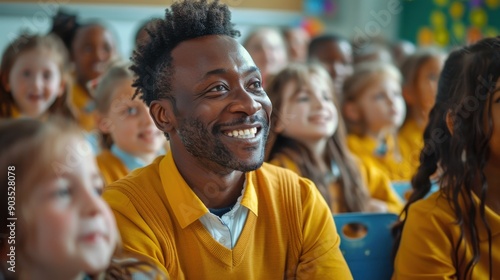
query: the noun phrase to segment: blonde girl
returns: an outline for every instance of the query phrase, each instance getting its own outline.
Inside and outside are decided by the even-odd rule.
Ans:
[[[133,79],[133,73],[128,69],[129,63],[117,63],[104,74],[98,85],[94,94],[97,108],[97,124],[102,136],[102,152],[97,156],[97,161],[106,183],[111,183],[123,177],[133,170],[151,163],[155,157],[162,153],[166,138],[155,126],[150,116],[147,106],[138,98],[134,98],[135,89],[132,85]]]
[[[337,110],[333,86],[327,72],[318,65],[291,64],[278,74],[270,83],[266,90],[273,104],[272,122],[273,127],[269,143],[269,159],[271,163],[290,169],[312,180],[317,186],[330,206],[333,213],[344,212],[389,211],[397,212],[402,208],[402,204],[391,189],[388,178],[376,170],[368,169],[350,154],[345,143],[345,130],[342,119]]]
[[[19,117],[44,118],[53,114],[61,115],[67,118],[74,119],[74,115],[69,100],[70,79],[68,75],[68,53],[63,43],[56,35],[28,35],[24,34],[19,37],[8,46],[3,54],[0,69],[0,118],[15,118]]]
[[[393,181],[409,181],[414,171],[403,155],[407,151],[401,151],[397,144],[395,135],[402,113],[401,108],[405,107],[401,92],[401,76],[397,67],[381,62],[372,62],[357,65],[352,76],[344,82],[342,112],[348,128],[349,133],[347,143],[352,152],[356,155],[366,164],[383,171]]]
[[[62,119],[43,121],[32,119],[16,119],[0,123],[0,134],[4,136],[0,140],[0,166],[4,172],[0,176],[0,180],[3,189],[0,196],[3,205],[8,205],[8,201],[15,201],[15,206],[10,209],[5,207],[1,211],[3,221],[14,217],[15,231],[15,239],[7,238],[13,235],[8,227],[1,227],[1,250],[15,253],[14,263],[8,263],[12,258],[4,259],[6,255],[2,254],[2,263],[4,274],[15,279],[131,279],[133,273],[144,271],[146,277],[156,270],[145,263],[132,259],[123,259],[118,250],[119,236],[113,215],[109,207],[100,196],[104,185],[90,148],[77,126]]]

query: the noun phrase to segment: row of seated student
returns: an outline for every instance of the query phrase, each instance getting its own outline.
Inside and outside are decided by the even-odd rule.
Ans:
[[[355,64],[351,74],[340,80],[315,64],[291,64],[268,76],[265,88],[273,104],[272,125],[266,159],[274,164],[285,167],[312,180],[330,207],[331,213],[350,212],[401,212],[402,203],[391,188],[390,181],[409,181],[416,172],[425,139],[432,138],[436,130],[429,131],[429,121],[436,98],[437,84],[444,57],[442,53],[426,49],[409,56],[401,66],[402,75],[396,67],[381,61]],[[98,62],[76,76],[76,86],[87,91],[84,112],[71,105],[79,90],[70,91],[72,78],[68,77],[68,62],[78,48],[74,44],[82,38],[106,38],[100,25],[81,26],[70,41],[70,55],[66,52],[60,40],[53,35],[22,36],[7,49],[2,59],[2,116],[13,118],[21,116],[44,119],[57,115],[78,119],[81,126],[88,129],[81,116],[90,113],[95,126],[102,132],[103,151],[98,157],[98,162],[107,184],[123,177],[135,168],[143,167],[165,151],[165,140],[162,132],[156,129],[145,105],[135,97],[135,90],[132,86],[134,75],[127,69],[129,65],[119,63],[108,66],[109,62]],[[463,51],[464,72],[454,74],[464,79],[456,79],[447,103],[445,118],[441,109],[441,126],[444,120],[451,150],[447,153],[442,140],[432,144],[442,150],[429,167],[423,158],[415,178],[414,191],[406,207],[401,226],[412,220],[410,207],[414,202],[426,211],[429,207],[416,201],[427,195],[430,175],[440,179],[441,191],[426,201],[443,197],[458,209],[463,206],[470,211],[458,211],[459,231],[453,229],[452,234],[472,235],[466,242],[471,242],[475,248],[464,247],[463,255],[474,257],[460,273],[475,275],[474,267],[488,264],[476,260],[482,250],[481,231],[470,227],[469,222],[475,218],[475,206],[479,207],[490,247],[498,225],[497,199],[489,194],[497,191],[487,185],[494,185],[495,179],[490,157],[495,158],[495,148],[488,144],[495,138],[494,121],[481,130],[482,118],[495,119],[494,92],[496,81],[497,61],[484,58],[498,53],[498,38],[483,41]],[[410,277],[418,272],[403,266],[412,257],[419,257],[412,247],[400,246],[403,257],[400,277]],[[463,114],[469,95],[475,95],[474,87],[486,91],[479,98],[478,108]],[[110,60],[113,47],[104,39],[101,59]],[[494,275],[491,260],[499,258],[489,250],[489,276]],[[75,61],[77,73],[88,61]],[[403,244],[406,236],[411,240],[418,237],[403,234],[398,237]],[[453,164],[455,155],[464,166]],[[99,78],[93,89],[87,84]],[[426,146],[421,155],[430,154]],[[96,108],[91,110],[86,106],[91,103]],[[448,214],[448,208],[444,207],[442,215]],[[487,78],[476,80],[470,78],[474,76]],[[406,119],[403,99],[407,105]],[[343,86],[339,92],[338,82]]]

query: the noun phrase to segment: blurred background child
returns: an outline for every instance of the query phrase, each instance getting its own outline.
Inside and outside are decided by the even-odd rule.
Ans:
[[[15,273],[4,271],[6,276],[16,279],[131,279],[132,273],[147,269],[151,272],[156,271],[150,265],[133,259],[123,259],[118,253],[119,236],[113,215],[108,205],[100,196],[104,185],[90,148],[81,133],[78,127],[61,119],[44,122],[32,119],[18,119],[0,122],[0,166],[4,171],[0,177],[2,185],[1,200],[4,206],[15,197],[15,243],[8,243],[6,236],[10,235],[6,226],[2,227],[1,252],[14,245],[16,254]],[[9,216],[6,207],[1,212],[2,220],[6,221]],[[2,254],[2,266],[4,270],[9,267],[5,259],[6,254]]]
[[[56,35],[30,35],[24,34],[19,37],[8,46],[2,57],[0,72],[0,118],[15,118],[20,117],[45,118],[49,115],[57,114],[73,120],[74,115],[69,102],[69,89],[71,85],[68,73],[68,54],[62,42]]]
[[[108,67],[110,62],[117,58],[115,40],[111,32],[102,24],[96,22],[81,24],[78,20],[76,16],[62,12],[59,12],[54,18],[51,32],[61,37],[70,53],[70,58],[74,68],[73,76],[74,80],[73,87],[71,91],[71,104],[76,108],[78,120],[80,124],[86,131],[90,131],[96,128],[95,121],[95,105],[90,91],[92,81],[100,77]]]
[[[342,112],[348,128],[348,145],[352,152],[356,155],[366,164],[383,171],[393,181],[410,181],[413,172],[409,167],[409,162],[403,157],[395,138],[398,122],[401,118],[400,106],[396,104],[404,102],[401,93],[401,76],[398,69],[390,64],[374,62],[357,65],[352,76],[345,81],[343,90],[344,98]]]
[[[308,52],[308,61],[313,62],[318,62],[323,65],[330,75],[334,83],[336,94],[342,97],[342,87],[345,79],[351,75],[353,71],[353,54],[352,47],[348,40],[339,36],[331,34],[325,34],[312,39],[309,45]]]
[[[346,212],[382,212],[389,211],[397,213],[401,210],[402,204],[391,188],[389,179],[376,169],[367,169],[355,158],[351,155],[345,143],[345,129],[342,119],[337,110],[333,85],[327,72],[320,65],[291,64],[278,74],[270,83],[266,90],[273,104],[272,122],[273,126],[270,138],[269,157],[270,163],[290,169],[314,182],[330,206],[333,213]]]
[[[132,85],[133,81],[133,73],[127,68],[131,65],[124,63],[118,63],[107,71],[98,84],[95,93],[95,100],[98,112],[97,117],[98,128],[103,135],[103,149],[97,158],[97,162],[104,178],[106,185],[123,177],[133,170],[151,163],[155,157],[164,152],[165,136],[158,130],[150,116],[148,107],[138,98],[133,98],[136,90]]]
[[[423,131],[428,122],[429,113],[435,102],[437,91],[439,77],[443,66],[444,58],[444,54],[436,49],[423,49],[407,57],[401,68],[403,76],[403,84],[402,91],[407,107],[407,112],[406,119],[398,134],[398,141],[401,146],[407,146],[407,151],[412,151],[414,154],[402,155],[412,162],[410,162],[415,171],[418,166],[419,159],[418,155],[423,147]]]
[[[396,254],[394,266],[394,279],[417,279],[431,275],[435,278],[448,279],[496,279],[500,278],[500,214],[500,164],[500,57],[497,53],[500,49],[500,37],[484,39],[460,52],[453,54],[447,62],[443,75],[448,81],[440,80],[440,89],[437,104],[444,109],[434,108],[431,115],[432,126],[436,120],[435,131],[443,125],[442,116],[433,113],[445,114],[445,124],[449,134],[440,134],[445,137],[433,143],[434,149],[438,153],[427,152],[427,146],[422,153],[423,160],[414,182],[414,191],[404,209],[403,221],[396,228]],[[429,176],[439,168],[443,171],[440,180],[440,190],[424,199],[430,189]],[[441,82],[454,82],[451,87],[445,85],[445,90],[441,91]],[[459,78],[449,79],[457,74],[459,68]],[[457,67],[449,72],[446,67]],[[471,101],[475,104],[472,110]]]
[[[309,33],[304,29],[300,27],[294,27],[292,28],[287,28],[283,30],[284,38],[286,42],[288,53],[288,58],[290,62],[296,62],[305,63],[307,60],[307,54],[309,43],[311,39]]]
[[[252,32],[245,40],[243,44],[251,56],[261,73],[264,85],[271,76],[277,73],[286,66],[288,62],[287,49],[285,41],[278,29],[267,27],[265,28],[260,28]]]

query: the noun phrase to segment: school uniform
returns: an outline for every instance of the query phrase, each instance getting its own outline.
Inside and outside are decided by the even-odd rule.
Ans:
[[[96,108],[95,103],[93,99],[82,86],[75,82],[72,87],[70,99],[71,103],[76,110],[78,123],[84,130],[89,131],[93,130],[96,126],[95,120]]]
[[[409,164],[413,170],[412,173],[416,173],[417,169],[420,164],[419,157],[420,159],[420,153],[424,146],[424,141],[423,136],[425,127],[419,124],[413,119],[407,120],[398,133],[398,142],[401,148],[401,152],[404,159],[409,162]]]
[[[364,164],[359,159],[355,158],[357,164],[364,184],[367,188],[371,197],[385,202],[387,203],[388,211],[394,213],[399,214],[404,206],[401,200],[392,188],[388,177],[378,169],[369,167]],[[333,214],[347,212],[344,201],[344,199],[339,199],[342,194],[341,186],[337,183],[332,183],[329,188],[330,194],[332,198],[330,208]],[[277,154],[269,163],[289,169],[303,177],[297,164],[287,156],[283,154]]]
[[[96,160],[106,185],[107,185],[124,177],[129,174],[129,172],[135,169],[145,166],[146,164],[144,161],[122,150],[115,145],[112,145],[111,149],[102,151],[97,157]]]
[[[460,228],[456,221],[455,212],[442,192],[438,191],[427,198],[416,202],[410,206],[394,265],[393,280],[432,279],[457,279],[457,275],[463,275],[466,265],[472,256],[471,241],[471,236],[465,232],[465,239],[459,247]],[[489,279],[488,234],[477,208],[476,225],[480,243],[479,242],[480,257],[472,273],[470,279]],[[491,279],[500,279],[500,216],[486,206],[485,215],[491,229],[491,249],[493,274]],[[479,205],[479,199],[473,194],[474,201]],[[459,257],[458,261],[455,257],[456,249]],[[461,202],[462,208],[465,203]]]
[[[134,171],[127,177],[108,186],[103,195],[113,210],[122,238],[125,250],[139,254],[157,265],[173,279],[302,279],[306,278],[315,279],[353,279],[338,246],[340,241],[329,208],[312,182],[290,171],[264,163],[259,169],[246,173],[246,180],[242,195],[231,209],[220,218],[210,212],[181,176],[171,154],[165,156],[158,157],[152,164]]]
[[[398,147],[401,155],[397,156],[394,137],[387,137],[384,145],[379,145],[376,140],[370,137],[366,137],[349,134],[347,138],[347,144],[352,153],[356,155],[363,163],[365,165],[379,169],[387,175],[391,181],[411,181],[411,179],[414,174],[414,168],[409,161],[403,156],[409,152],[406,147]]]

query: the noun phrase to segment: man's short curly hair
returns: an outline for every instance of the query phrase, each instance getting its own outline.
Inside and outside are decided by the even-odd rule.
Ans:
[[[226,35],[234,38],[240,36],[240,32],[234,29],[234,25],[231,22],[231,14],[226,4],[219,4],[218,0],[208,3],[207,0],[185,0],[181,2],[174,2],[170,9],[166,9],[165,18],[158,21],[151,29],[147,29],[148,34],[152,37],[149,43],[139,47],[134,53],[132,58],[133,64],[130,69],[135,72],[137,76],[132,86],[137,87],[136,94],[139,94],[145,103],[149,106],[151,102],[160,98],[168,98],[175,106],[175,101],[171,93],[171,81],[174,70],[172,64],[172,50],[179,44],[184,41],[208,35]]]

